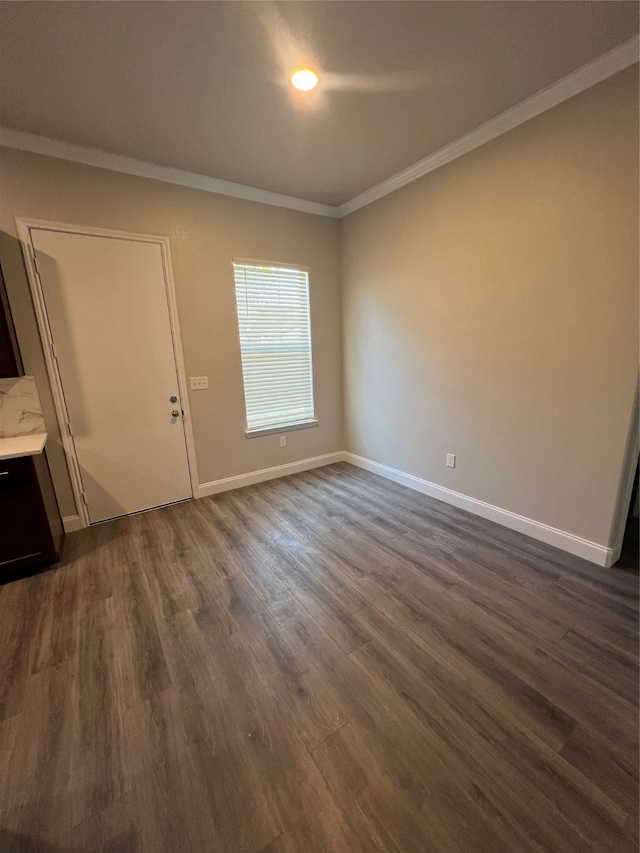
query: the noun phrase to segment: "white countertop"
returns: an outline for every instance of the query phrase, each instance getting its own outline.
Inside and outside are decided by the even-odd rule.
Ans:
[[[19,436],[0,438],[0,460],[35,455],[42,453],[48,436],[46,432]]]

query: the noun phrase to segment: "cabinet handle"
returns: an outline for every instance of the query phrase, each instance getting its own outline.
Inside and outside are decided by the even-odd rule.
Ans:
[[[9,471],[2,471],[1,473],[0,471],[0,476],[7,476],[9,475]]]

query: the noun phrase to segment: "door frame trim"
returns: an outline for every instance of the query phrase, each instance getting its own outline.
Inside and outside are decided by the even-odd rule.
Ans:
[[[68,427],[69,421],[62,382],[54,356],[53,341],[42,286],[35,263],[35,253],[31,237],[31,229],[37,229],[158,244],[161,251],[168,311],[181,405],[192,497],[196,495],[199,488],[199,480],[193,428],[178,311],[172,267],[169,237],[149,235],[20,217],[16,217],[16,227],[21,246],[35,312],[62,443],[67,461],[72,488],[81,527],[89,527],[88,508],[85,503],[79,464],[73,439]]]

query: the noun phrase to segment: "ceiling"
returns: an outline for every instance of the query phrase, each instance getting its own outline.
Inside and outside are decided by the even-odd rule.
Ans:
[[[638,33],[637,2],[364,2],[237,2],[0,2],[0,125],[325,204],[338,205],[419,160]],[[313,93],[294,93],[287,81],[290,68],[308,64],[320,70],[321,86]]]

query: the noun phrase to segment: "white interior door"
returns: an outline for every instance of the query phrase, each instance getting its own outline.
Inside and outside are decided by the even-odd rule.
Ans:
[[[91,523],[185,499],[192,496],[162,251],[159,243],[31,228],[31,235],[84,491]]]

